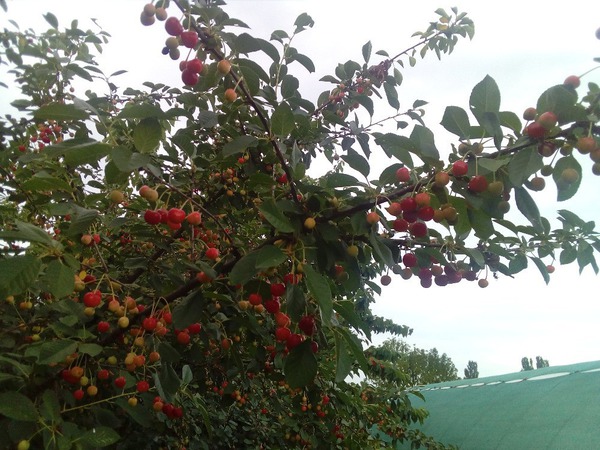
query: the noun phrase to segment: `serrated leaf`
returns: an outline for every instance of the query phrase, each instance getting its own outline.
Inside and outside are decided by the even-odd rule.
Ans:
[[[577,192],[581,183],[582,175],[582,167],[574,156],[570,155],[561,158],[556,161],[552,175],[553,178],[557,186],[557,201],[564,201],[573,197]],[[575,182],[568,184],[561,180],[561,175],[565,169],[572,169],[576,171],[578,175],[578,179]]]
[[[11,391],[8,392],[0,393],[0,414],[15,420],[27,422],[33,422],[37,421],[39,417],[38,412],[33,402],[27,397],[17,392]]]
[[[180,353],[176,349],[166,342],[163,341],[158,344],[157,350],[160,355],[162,361],[177,364],[181,358]]]
[[[275,267],[287,260],[288,256],[278,247],[273,245],[267,245],[258,250],[257,260],[255,265],[256,269],[267,269],[271,267]]]
[[[486,77],[474,87],[471,93],[469,103],[471,111],[476,118],[480,121],[485,112],[499,113],[500,103],[500,92],[494,79],[487,74]]]
[[[448,106],[445,110],[441,123],[442,126],[448,131],[456,135],[461,139],[466,139],[470,138],[470,125],[468,116],[465,110],[459,107],[453,106]]]
[[[326,187],[331,188],[344,187],[355,186],[359,186],[364,185],[360,181],[351,175],[343,173],[334,173],[327,176],[326,183]]]
[[[351,168],[357,171],[366,178],[370,172],[370,167],[368,161],[354,150],[349,148],[346,155],[343,155],[342,158]]]
[[[166,115],[159,106],[151,104],[145,103],[140,104],[133,104],[125,106],[119,113],[117,117],[125,119],[125,118],[130,119],[137,118],[135,119],[156,118],[162,118]]]
[[[367,43],[363,45],[362,49],[362,53],[365,63],[367,63],[369,62],[372,50],[372,46],[371,41],[368,41]]]
[[[36,242],[47,245],[51,245],[53,241],[51,237],[43,230],[32,224],[15,220],[16,229],[14,230],[4,231],[0,232],[0,238],[3,238],[7,240],[15,240],[31,242]]]
[[[400,108],[400,104],[398,98],[398,93],[395,86],[390,83],[386,82],[385,82],[383,86],[384,88],[384,92],[385,92],[388,103],[391,107],[397,110]]]
[[[0,260],[0,290],[8,295],[17,295],[23,292],[33,285],[39,273],[41,266],[41,261],[37,258],[31,255],[24,255]]]
[[[74,287],[74,274],[71,269],[58,260],[54,260],[49,263],[46,269],[45,280],[49,291],[55,298],[59,299],[73,293]]]
[[[76,107],[75,105],[71,104],[52,103],[41,107],[34,112],[34,118],[40,120],[50,119],[58,121],[81,120],[89,119],[89,114],[85,111]]]
[[[291,133],[295,129],[295,124],[294,115],[290,107],[287,103],[280,103],[276,108],[273,113],[271,119],[271,133],[276,136],[285,137]]]
[[[259,140],[255,137],[250,135],[243,135],[237,137],[223,146],[223,157],[227,157],[238,153],[242,153],[246,151],[249,147],[255,147]]]
[[[47,420],[57,423],[61,421],[60,410],[60,405],[58,397],[55,391],[47,389],[42,395],[42,402],[40,408],[40,412],[43,417]]]
[[[258,271],[256,267],[258,256],[258,252],[254,251],[249,253],[240,259],[234,266],[230,273],[229,277],[231,283],[235,285],[239,284],[243,285],[255,276]]]
[[[289,285],[286,290],[286,311],[287,313],[293,321],[297,322],[301,317],[304,313],[306,309],[306,300],[303,289],[298,285]]]
[[[547,265],[539,258],[534,257],[530,257],[530,258],[534,263],[542,275],[545,282],[547,285],[550,281],[550,277],[548,272]]]
[[[439,163],[440,156],[438,150],[435,145],[433,132],[427,128],[416,124],[410,136],[410,140],[414,143],[417,148],[416,154],[423,159],[432,163]]]
[[[305,387],[313,381],[317,374],[318,366],[316,358],[311,348],[310,341],[306,340],[292,350],[286,358],[284,366],[284,373],[287,383],[293,388]]]
[[[539,114],[547,111],[551,111],[557,115],[559,124],[565,123],[570,117],[572,108],[577,101],[577,94],[575,90],[569,88],[562,84],[560,85],[556,85],[546,90],[539,98],[536,105],[536,109]]]
[[[119,146],[115,148],[111,153],[112,162],[113,162],[120,172],[127,173],[134,171],[146,166],[151,160],[150,155],[131,151],[128,148]]]
[[[73,236],[78,234],[87,232],[92,223],[97,219],[99,215],[99,211],[95,210],[86,209],[75,205],[73,209],[70,226],[65,233],[66,235]]]
[[[395,263],[392,253],[389,247],[386,246],[377,232],[373,229],[372,229],[369,237],[369,241],[374,251],[374,255],[379,262],[386,265],[391,268]]]
[[[38,360],[38,364],[49,364],[63,362],[66,358],[77,350],[77,342],[67,339],[60,339],[57,340],[45,342],[41,345]]]
[[[297,62],[302,65],[305,69],[311,73],[315,72],[316,69],[314,64],[312,60],[307,56],[302,54],[296,53],[298,54],[293,55],[292,60]]]
[[[515,200],[519,210],[530,222],[538,232],[543,232],[544,230],[540,215],[539,210],[535,202],[525,188],[521,187],[514,187],[515,195]]]
[[[153,153],[158,149],[163,132],[160,122],[155,117],[147,117],[149,118],[142,119],[135,127],[133,131],[133,142],[136,149],[141,153]]]
[[[57,29],[58,27],[58,21],[55,15],[49,12],[43,15],[43,16],[46,21],[54,28]]]
[[[180,302],[173,310],[172,314],[174,326],[179,329],[183,329],[196,322],[200,322],[206,311],[206,302],[201,290],[196,290],[182,300]]]
[[[119,434],[111,428],[103,426],[97,426],[92,429],[85,432],[79,438],[82,444],[89,446],[93,448],[101,448],[109,446],[118,442],[121,438]]]
[[[80,343],[78,346],[78,352],[83,353],[93,357],[98,355],[102,353],[104,349],[102,346],[94,343]]]
[[[308,290],[315,299],[320,308],[322,321],[325,326],[329,326],[332,316],[333,306],[331,290],[328,282],[326,278],[314,270],[309,264],[304,267],[304,273]]]
[[[22,188],[26,191],[65,191],[70,192],[72,189],[68,182],[56,177],[53,177],[45,173],[37,173],[23,183]]]
[[[260,211],[268,222],[279,231],[285,233],[290,233],[294,231],[294,227],[290,221],[283,213],[277,205],[273,199],[266,199],[259,207]]]
[[[510,182],[515,186],[522,186],[525,181],[534,173],[543,167],[543,159],[535,147],[528,147],[528,148],[521,150],[512,157],[508,165],[508,173]]]
[[[160,380],[160,385],[163,392],[167,401],[172,401],[173,396],[177,393],[181,385],[181,381],[170,363],[165,363],[161,365],[161,369],[158,375],[158,379]]]

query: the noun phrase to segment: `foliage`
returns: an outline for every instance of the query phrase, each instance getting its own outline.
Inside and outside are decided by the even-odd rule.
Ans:
[[[478,366],[477,362],[469,360],[467,366],[464,370],[464,375],[466,379],[474,379],[479,377]]]
[[[521,361],[522,367],[521,371],[523,371],[534,370],[532,358],[523,357]],[[550,366],[548,360],[544,359],[540,356],[536,356],[536,362],[535,369],[538,369]]]
[[[362,351],[376,332],[407,336],[412,330],[372,314],[370,306],[392,273],[418,280],[423,287],[478,280],[483,288],[490,277],[515,275],[533,263],[548,282],[553,260],[597,269],[594,253],[599,247],[595,225],[562,208],[559,229],[541,217],[533,196],[535,174],[541,170],[558,184],[558,202],[576,194],[590,154],[596,172],[600,88],[592,82],[579,92],[571,82],[544,90],[525,129],[517,113],[501,110],[499,88],[489,75],[474,87],[466,109],[449,105],[441,125],[457,139],[451,150],[439,150],[425,120],[422,100],[400,111],[399,92],[405,71],[428,53],[450,54],[460,37],[473,37],[474,25],[463,12],[440,10],[414,46],[393,56],[366,43],[362,48],[362,62],[346,61],[321,80],[329,85],[316,101],[302,97],[300,72],[316,70],[312,61],[291,44],[295,36],[314,25],[308,14],[299,15],[290,32],[275,29],[269,41],[252,36],[243,22],[228,16],[219,0],[190,5],[176,0],[145,6],[140,18],[146,26],[163,19],[177,39],[167,40],[163,53],[181,61],[183,85],[172,87],[147,81],[143,86],[121,89],[116,84],[121,71],[106,76],[94,60],[108,36],[101,30],[82,30],[76,20],[64,29],[52,12],[44,15],[51,28],[42,33],[14,28],[0,32],[0,59],[14,79],[1,84],[20,88],[20,98],[11,103],[17,112],[0,118],[0,299],[0,347],[0,439],[23,448],[180,448],[379,448],[409,442],[411,446],[443,447],[408,426],[425,418],[427,412],[412,407],[406,385],[387,379],[379,364]],[[324,157],[332,168],[324,177],[309,178],[311,161]],[[371,173],[371,159],[382,153],[395,161],[380,174]],[[515,204],[527,223],[514,223],[504,215]],[[74,95],[73,83],[90,82],[84,98]],[[191,53],[183,62],[184,34]],[[378,113],[388,102],[392,115]],[[557,123],[541,117],[551,110]]]
[[[411,347],[404,341],[393,338],[383,342],[381,346],[369,348],[367,354],[376,359],[383,370],[388,371],[395,375],[401,381],[397,384],[405,389],[415,386],[454,380],[458,379],[456,367],[450,358],[444,353],[440,355],[436,348],[429,350],[420,349],[415,346]],[[382,378],[389,379],[389,375]]]

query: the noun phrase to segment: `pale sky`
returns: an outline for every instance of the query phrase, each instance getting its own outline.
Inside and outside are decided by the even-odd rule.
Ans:
[[[351,59],[362,62],[361,46],[370,40],[374,51],[382,49],[394,54],[413,44],[411,33],[425,29],[436,17],[434,9],[456,6],[475,21],[476,31],[473,41],[461,40],[453,53],[439,61],[433,55],[403,71],[404,81],[399,94],[401,107],[408,107],[416,99],[429,100],[425,121],[436,133],[436,144],[443,153],[454,137],[438,126],[446,106],[453,105],[467,109],[471,88],[488,74],[496,80],[502,94],[502,109],[521,113],[527,106],[534,106],[539,95],[548,87],[562,82],[567,75],[584,73],[595,66],[592,58],[600,56],[600,41],[593,36],[600,24],[600,5],[590,1],[574,0],[556,7],[550,2],[505,1],[500,4],[473,0],[404,2],[388,0],[355,1],[325,0],[233,0],[225,8],[231,16],[244,20],[260,36],[267,39],[275,28],[291,31],[296,16],[305,11],[315,20],[315,27],[300,34],[294,42],[295,47],[315,61],[317,74],[310,75],[300,67],[294,73],[308,84],[302,95],[315,102],[319,93],[332,85],[316,81],[322,76],[332,73],[337,63]],[[575,266],[561,267],[559,263],[548,287],[533,266],[511,279],[492,280],[487,290],[465,282],[452,286],[421,289],[416,279],[405,281],[396,276],[374,306],[374,312],[415,329],[408,342],[426,349],[434,347],[450,356],[461,375],[469,359],[478,361],[480,377],[518,371],[522,357],[544,356],[554,366],[600,359],[600,305],[597,292],[600,280],[589,267],[579,276]],[[24,28],[46,26],[41,15],[49,10],[57,16],[62,27],[77,17],[82,28],[94,27],[84,19],[92,15],[113,36],[101,60],[101,67],[107,74],[122,69],[130,71],[113,80],[120,87],[138,87],[144,80],[180,86],[178,65],[160,53],[166,35],[159,24],[146,28],[140,25],[138,17],[145,1],[135,0],[106,0],[102,2],[62,0],[51,4],[37,0],[8,0],[9,16]],[[569,209],[584,219],[600,222],[600,209],[595,195],[581,195],[574,200],[559,204],[555,202],[555,189],[551,187],[535,198],[541,202],[542,214],[554,221],[557,209]],[[600,179],[586,171],[581,190],[597,193]],[[390,163],[383,157],[372,162],[372,174]],[[599,69],[582,80],[600,83]],[[382,104],[378,116],[385,117],[394,111]],[[0,27],[6,26],[6,14],[0,11]],[[6,94],[0,94],[0,109],[4,109]]]

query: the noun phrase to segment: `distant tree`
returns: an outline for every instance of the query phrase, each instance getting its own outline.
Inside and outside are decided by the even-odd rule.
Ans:
[[[373,362],[379,363],[383,370],[392,370],[396,373],[405,374],[404,383],[406,387],[411,386],[449,381],[458,379],[457,375],[458,371],[451,359],[444,353],[440,355],[438,350],[435,348],[428,350],[420,349],[415,346],[411,346],[405,342],[395,338],[387,340],[379,347],[374,347],[369,350]]]
[[[533,363],[531,358],[523,357],[521,360],[522,367],[521,371],[526,371],[533,370]]]
[[[467,366],[464,370],[464,374],[466,379],[474,379],[479,377],[478,366],[477,362],[469,360]]]
[[[536,368],[538,369],[546,367],[549,367],[549,363],[548,360],[544,359],[540,356],[536,356]]]

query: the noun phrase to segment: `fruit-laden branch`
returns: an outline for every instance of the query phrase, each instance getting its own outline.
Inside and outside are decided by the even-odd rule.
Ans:
[[[268,118],[256,102],[251,94],[242,78],[232,70],[228,73],[233,79],[242,92],[247,101],[255,112],[267,134],[269,134],[269,139],[283,170],[286,174],[293,200],[297,203],[300,203],[292,172],[282,151],[277,140],[272,136]],[[225,59],[224,54],[217,49],[211,46],[210,41],[210,36],[195,23],[191,21],[190,26],[197,32],[200,39],[205,45],[206,50],[220,61]],[[179,0],[173,0],[177,7],[185,14],[186,9]]]

